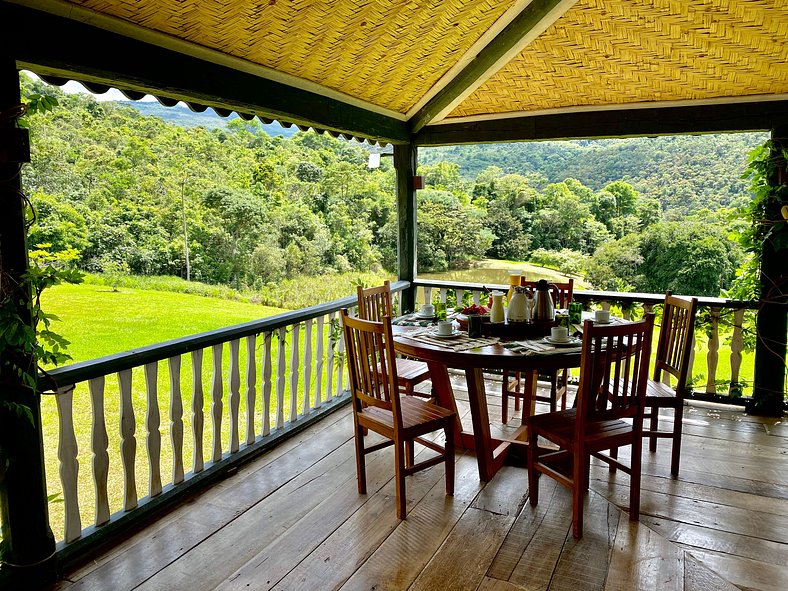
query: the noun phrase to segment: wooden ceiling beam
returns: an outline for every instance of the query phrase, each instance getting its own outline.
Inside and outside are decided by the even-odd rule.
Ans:
[[[3,41],[12,43],[18,66],[36,73],[123,88],[129,90],[246,113],[305,126],[311,126],[378,141],[399,144],[408,143],[410,136],[404,122],[382,114],[299,88],[128,37],[64,17],[22,6],[2,2],[0,6],[0,17],[13,22],[11,39]]]
[[[416,146],[432,146],[525,141],[617,138],[695,133],[713,133],[763,131],[788,122],[788,100],[755,102],[747,102],[692,106],[606,110],[529,116],[427,126],[415,136]]]
[[[532,0],[490,43],[481,50],[467,66],[416,113],[409,121],[410,130],[415,134],[431,122],[441,120],[491,76],[507,63],[576,3],[578,0]]]

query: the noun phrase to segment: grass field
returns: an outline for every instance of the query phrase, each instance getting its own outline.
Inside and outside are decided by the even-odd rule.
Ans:
[[[545,279],[557,282],[567,282],[567,277],[555,270],[538,266],[525,262],[485,259],[476,262],[472,268],[436,273],[419,273],[419,278],[462,282],[479,283],[488,285],[497,284],[508,285],[508,270],[523,270],[529,280]],[[591,287],[577,277],[573,277],[577,289],[588,289]]]

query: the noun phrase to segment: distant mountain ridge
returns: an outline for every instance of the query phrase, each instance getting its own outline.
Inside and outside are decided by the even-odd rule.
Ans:
[[[204,127],[210,129],[220,129],[226,127],[228,121],[239,118],[237,114],[233,113],[228,117],[222,117],[218,115],[210,108],[201,113],[193,112],[186,106],[180,103],[172,107],[166,107],[157,102],[129,101],[115,101],[116,103],[133,108],[145,116],[156,116],[167,122],[183,127]],[[269,136],[281,136],[289,138],[299,131],[295,125],[287,129],[275,121],[274,123],[261,125]]]
[[[749,153],[768,139],[768,132],[731,134],[668,136],[664,137],[550,142],[530,142],[421,148],[419,154],[419,164],[433,164],[442,160],[459,164],[461,176],[470,181],[489,166],[497,166],[507,173],[544,175],[548,183],[560,182],[567,178],[574,178],[597,191],[613,180],[623,180],[630,183],[643,195],[660,199],[665,210],[675,209],[688,213],[706,208],[714,210],[721,206],[737,206],[749,201],[748,181],[740,178],[746,167]]]

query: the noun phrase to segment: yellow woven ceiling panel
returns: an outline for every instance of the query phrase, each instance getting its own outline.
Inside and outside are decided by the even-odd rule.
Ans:
[[[404,113],[426,93],[514,2],[490,0],[239,0],[230,2],[214,0],[70,0],[75,4],[253,62],[319,84],[380,106]]]
[[[788,93],[788,0],[581,0],[536,40],[461,103],[448,117],[530,111],[564,107]]]

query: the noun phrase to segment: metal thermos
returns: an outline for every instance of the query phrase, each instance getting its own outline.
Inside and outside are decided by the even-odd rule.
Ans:
[[[534,297],[533,318],[534,321],[551,321],[554,319],[555,311],[554,303],[546,279],[538,281]]]

